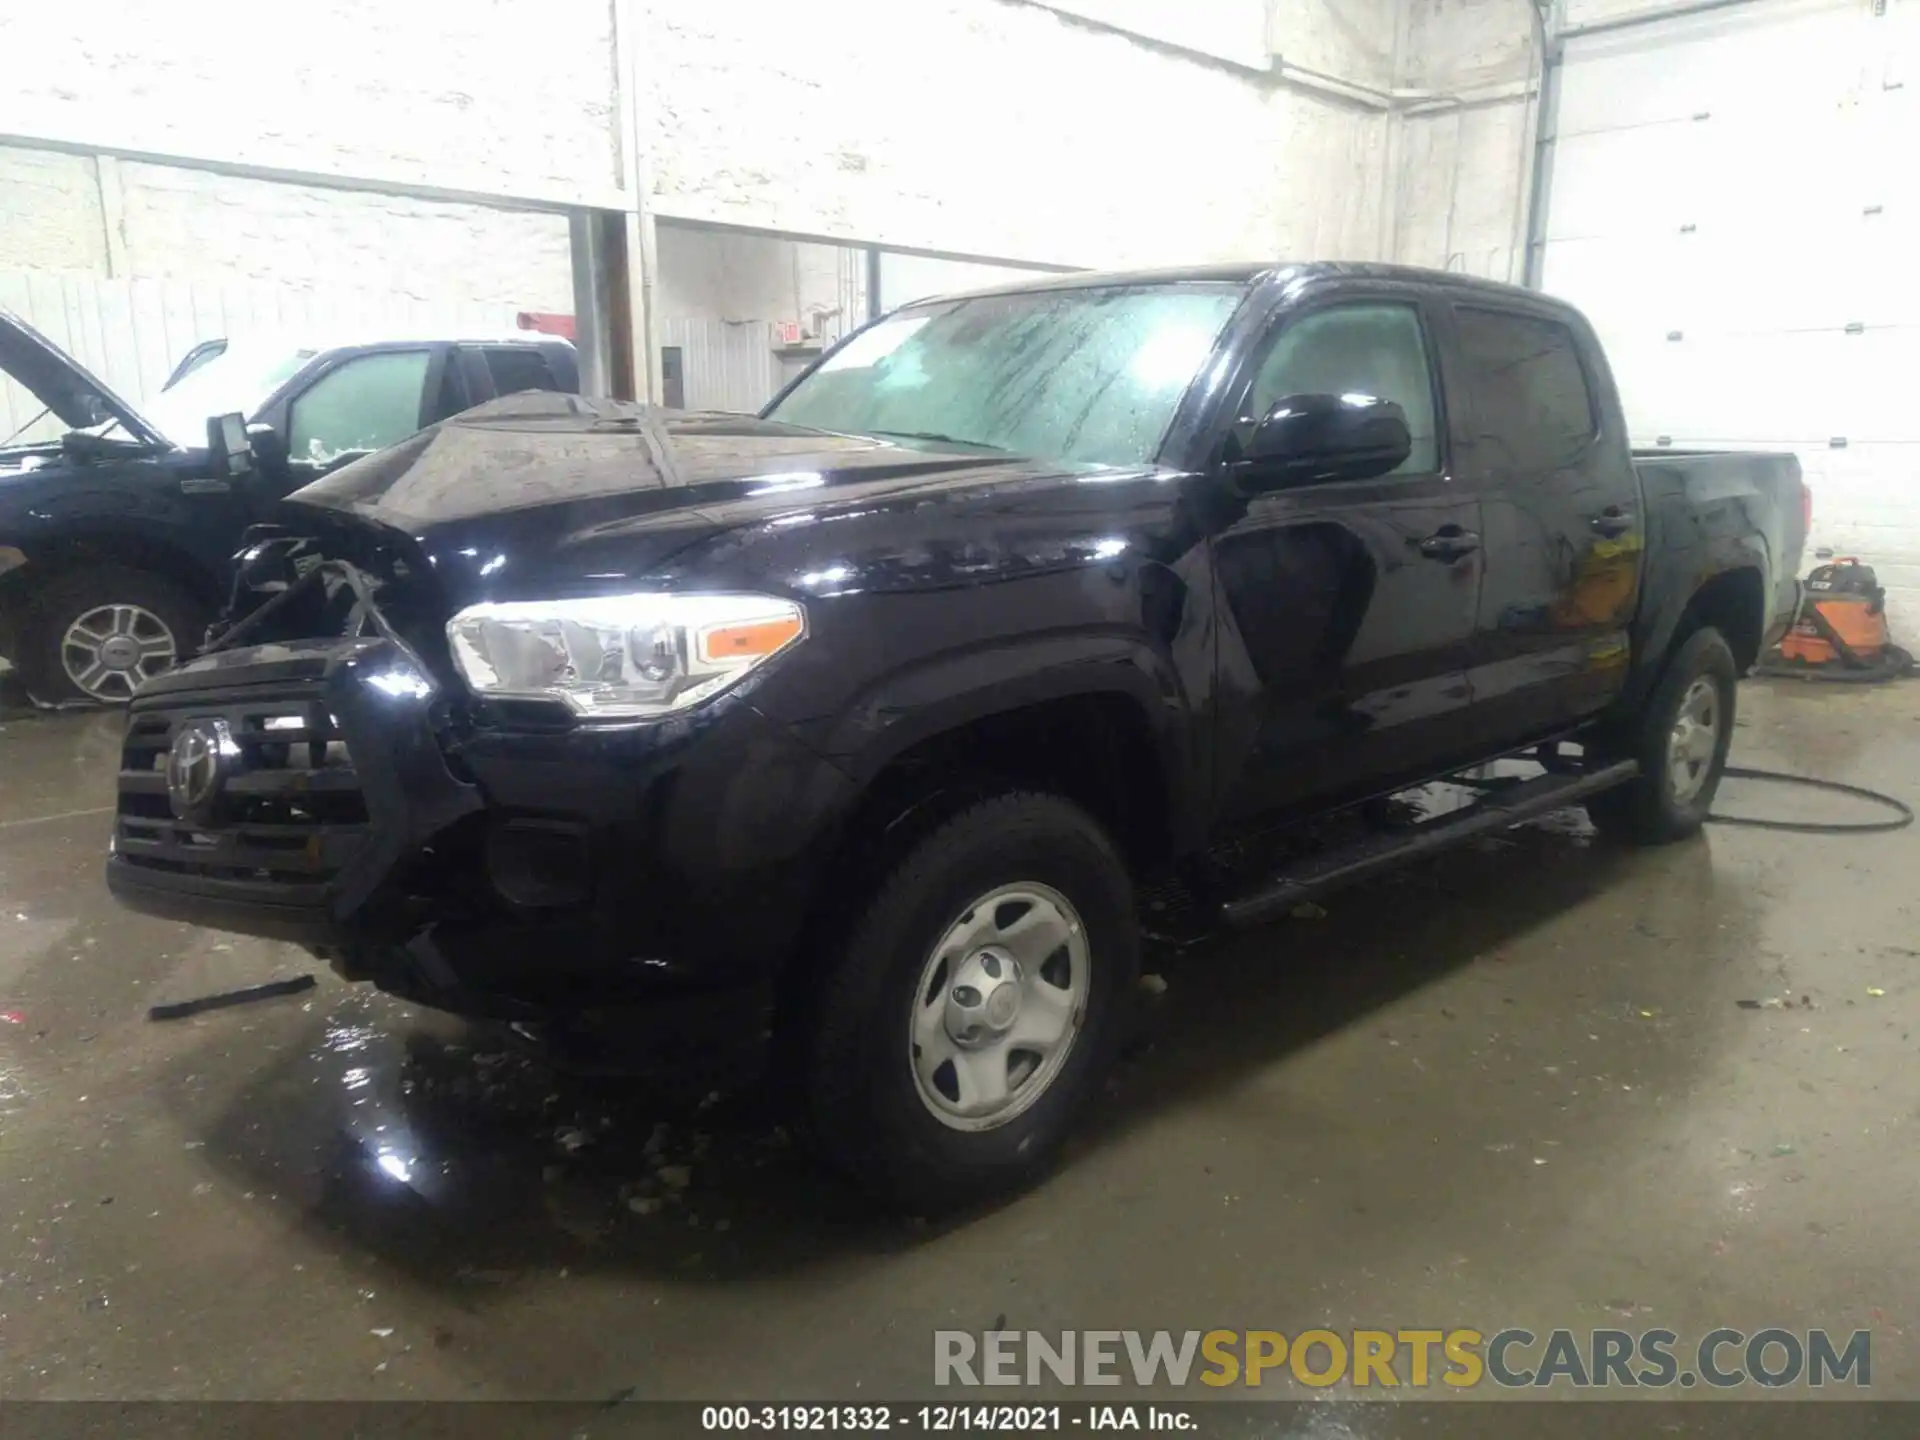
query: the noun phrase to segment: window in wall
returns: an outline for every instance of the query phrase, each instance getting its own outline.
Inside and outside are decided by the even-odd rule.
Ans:
[[[1413,306],[1398,304],[1357,304],[1313,313],[1291,322],[1272,345],[1256,377],[1245,413],[1255,418],[1264,417],[1280,399],[1293,395],[1362,393],[1398,403],[1405,411],[1413,443],[1408,459],[1393,474],[1424,474],[1439,469],[1436,406],[1421,323]]]
[[[1571,462],[1597,429],[1591,398],[1572,331],[1562,323],[1529,315],[1462,306],[1455,312],[1474,408],[1476,437],[1487,465],[1519,471],[1550,470]]]
[[[661,368],[664,406],[671,409],[685,409],[683,348],[679,346],[664,346],[661,351]]]
[[[428,350],[375,353],[349,360],[326,374],[292,403],[289,421],[289,453],[294,461],[326,465],[346,454],[382,449],[418,431],[430,354]]]

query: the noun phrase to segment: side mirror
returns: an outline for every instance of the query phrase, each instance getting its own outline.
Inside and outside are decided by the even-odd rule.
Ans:
[[[252,470],[254,462],[244,415],[234,412],[209,418],[206,423],[207,446],[215,477],[223,480],[240,478]]]
[[[1343,395],[1315,394],[1289,396],[1279,400],[1257,426],[1232,469],[1236,479],[1247,489],[1270,489],[1328,481],[1372,478],[1392,472],[1407,460],[1412,450],[1412,435],[1402,406],[1357,392]]]
[[[279,474],[285,470],[289,459],[284,439],[274,427],[266,424],[254,424],[246,428],[246,438],[251,452],[263,471],[273,474]]]

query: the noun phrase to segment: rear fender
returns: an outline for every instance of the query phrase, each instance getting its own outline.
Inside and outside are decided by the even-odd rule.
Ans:
[[[1692,601],[1716,578],[1739,571],[1753,571],[1759,579],[1763,607],[1770,593],[1771,558],[1763,539],[1756,535],[1715,536],[1687,550],[1658,557],[1648,573],[1635,646],[1637,660],[1627,684],[1610,713],[1610,719],[1634,713],[1657,684],[1675,644],[1691,626]],[[1763,632],[1768,617],[1759,616]]]

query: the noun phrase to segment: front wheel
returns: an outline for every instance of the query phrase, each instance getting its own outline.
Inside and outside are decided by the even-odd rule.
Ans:
[[[837,965],[823,976],[806,1048],[804,1101],[808,1129],[826,1158],[862,1187],[893,1203],[932,1212],[1022,1184],[1042,1167],[1103,1081],[1121,1033],[1121,1006],[1137,975],[1138,940],[1129,875],[1109,839],[1083,811],[1057,796],[1015,793],[977,803],[929,833],[898,862],[850,931]]]
[[[46,704],[124,704],[143,681],[190,657],[198,647],[208,620],[206,606],[166,577],[117,565],[71,571],[53,580],[36,600],[37,617],[24,650],[23,678],[34,699]]]
[[[1691,632],[1676,648],[1661,679],[1645,706],[1615,744],[1602,750],[1638,759],[1641,773],[1633,782],[1594,797],[1586,806],[1597,829],[1640,844],[1659,844],[1691,836],[1705,823],[1723,774],[1732,736],[1738,671],[1730,649],[1718,629],[1704,626]]]

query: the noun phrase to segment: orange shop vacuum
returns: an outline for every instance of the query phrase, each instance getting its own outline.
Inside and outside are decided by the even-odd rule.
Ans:
[[[1912,669],[1913,657],[1891,642],[1885,615],[1884,592],[1872,568],[1853,557],[1839,557],[1815,568],[1805,581],[1803,604],[1795,623],[1758,669],[1767,674],[1860,682],[1891,679]]]

